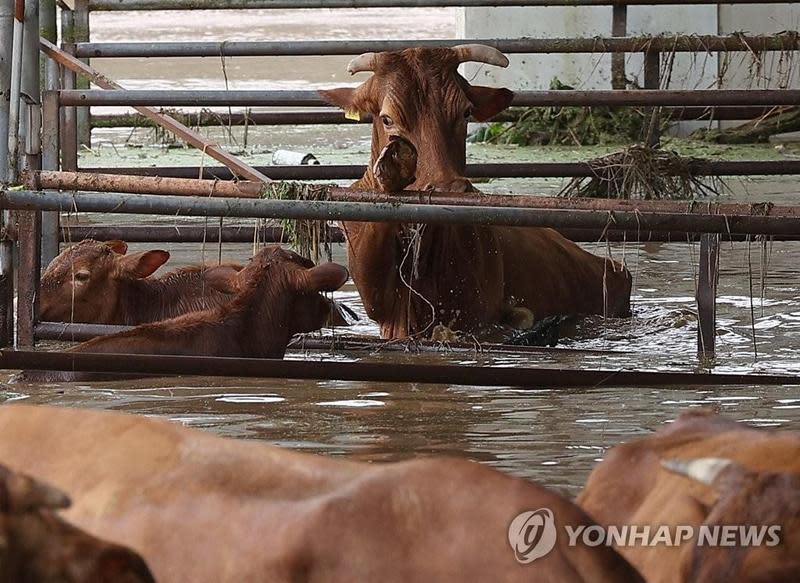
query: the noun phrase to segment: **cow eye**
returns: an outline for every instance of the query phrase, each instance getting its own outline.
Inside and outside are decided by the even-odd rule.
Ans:
[[[394,122],[393,121],[388,115],[381,115],[381,120],[385,128],[386,126],[387,128],[392,126]]]
[[[472,108],[467,108],[464,113],[464,117],[465,119],[469,119],[472,115]]]
[[[84,270],[80,271],[79,271],[74,274],[74,279],[79,282],[84,282],[88,281],[90,277],[90,273],[87,271],[82,271]]]

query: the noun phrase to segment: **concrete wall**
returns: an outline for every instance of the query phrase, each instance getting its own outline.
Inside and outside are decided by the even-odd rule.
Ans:
[[[729,34],[739,30],[754,34],[800,29],[800,4],[777,4],[773,5],[628,6],[628,34]],[[465,8],[458,11],[458,33],[465,38],[578,37],[611,36],[612,7],[531,7],[527,8]],[[494,67],[470,65],[463,68],[467,78],[479,83],[503,85],[518,90],[546,89],[553,77],[581,89],[610,89],[610,57],[606,55],[575,54],[571,55],[513,55],[509,69],[501,70]],[[715,87],[720,67],[726,64],[725,58],[712,54],[676,54],[669,88],[703,89]],[[752,74],[753,57],[744,53],[728,57],[723,86],[749,88],[758,83],[765,87],[766,80]],[[800,80],[800,61],[779,63],[779,55],[774,55],[764,60],[764,70],[776,87],[779,75],[785,80],[791,76],[791,84],[796,87]],[[642,86],[642,55],[627,55],[626,72],[628,79]]]

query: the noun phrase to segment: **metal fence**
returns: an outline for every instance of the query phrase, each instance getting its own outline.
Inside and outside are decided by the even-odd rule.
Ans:
[[[651,201],[601,204],[514,196],[512,200],[494,195],[473,200],[447,192],[427,201],[405,197],[389,203],[375,194],[328,187],[325,202],[186,196],[186,192],[133,193],[148,183],[136,175],[198,176],[199,169],[124,169],[130,188],[120,192],[91,192],[77,184],[54,183],[35,169],[78,171],[77,146],[89,130],[89,106],[229,106],[318,107],[325,104],[315,93],[300,91],[126,91],[115,89],[97,91],[81,85],[75,73],[91,74],[89,67],[76,68],[47,49],[42,84],[39,80],[38,47],[31,48],[29,38],[27,47],[14,50],[12,63],[38,63],[22,68],[30,85],[36,79],[31,102],[23,108],[25,145],[22,166],[28,169],[30,190],[2,190],[0,208],[14,213],[16,229],[6,229],[5,255],[0,247],[0,329],[2,345],[11,345],[10,312],[14,266],[8,260],[9,239],[15,237],[18,250],[16,336],[18,346],[33,346],[37,335],[52,337],[53,325],[38,322],[36,301],[41,262],[54,254],[62,237],[73,239],[89,232],[58,226],[58,211],[343,220],[388,221],[556,227],[579,238],[590,236],[626,237],[635,232],[641,237],[701,239],[701,268],[698,286],[699,327],[698,344],[701,356],[713,355],[719,239],[749,239],[759,236],[791,241],[800,237],[800,210],[796,207],[759,206],[678,208]],[[766,36],[698,37],[694,36],[579,39],[489,39],[481,41],[507,52],[538,52],[645,53],[645,90],[519,92],[514,103],[520,106],[602,105],[689,108],[738,108],[740,114],[769,106],[800,104],[800,90],[720,90],[690,91],[658,89],[661,52],[753,51],[799,51],[797,32]],[[97,10],[217,9],[221,3],[197,0],[76,0],[74,11],[61,8],[61,40],[73,61],[98,57],[131,57],[349,54],[423,44],[446,46],[465,41],[316,41],[281,43],[91,43],[89,36],[89,12]],[[709,0],[635,0],[621,4],[613,0],[457,1],[381,1],[227,0],[223,8],[315,8],[473,6],[583,6],[614,5],[615,26],[625,5],[717,4]],[[471,176],[590,176],[593,170],[587,163],[551,164],[475,164],[468,169]],[[696,163],[691,170],[699,174],[759,174],[800,173],[800,162],[722,161]],[[332,179],[358,176],[361,166],[257,168],[252,172],[274,179]],[[32,28],[35,11],[45,39],[54,42],[55,4],[30,2],[31,8],[18,23]],[[154,241],[159,235],[155,228],[126,228],[103,225],[90,232]],[[316,115],[327,116],[329,124],[344,121],[328,112],[263,113],[295,117],[294,122],[306,123]],[[254,235],[255,227],[230,227],[217,235],[223,241]],[[0,43],[4,50],[14,45],[6,15],[0,9]],[[167,238],[172,241],[197,240],[197,231],[190,226]],[[253,365],[253,374],[291,375],[280,367]],[[220,359],[196,359],[191,363],[226,371]],[[228,179],[236,172],[207,167],[206,174]],[[369,378],[387,380],[393,372],[380,366]],[[163,371],[188,370],[182,362],[169,360]],[[108,367],[105,361],[87,357],[81,362],[90,367]],[[10,157],[9,172],[12,178],[20,168],[18,157]],[[458,383],[459,372],[430,378]],[[159,371],[157,360],[143,358],[141,363]],[[12,362],[48,363],[33,356]],[[1,90],[25,86],[16,78]],[[273,117],[263,123],[285,123],[287,118]],[[67,175],[49,175],[50,180],[67,180]],[[532,372],[523,382],[537,382]],[[718,377],[715,382],[735,382]]]

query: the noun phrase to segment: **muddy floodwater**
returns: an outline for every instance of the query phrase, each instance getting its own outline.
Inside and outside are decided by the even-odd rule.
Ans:
[[[200,378],[168,378],[109,383],[50,385],[3,385],[0,395],[7,400],[108,409],[165,417],[187,425],[239,438],[256,439],[304,451],[367,460],[389,460],[435,454],[465,456],[574,494],[608,447],[659,428],[688,407],[710,406],[734,418],[769,427],[800,429],[800,391],[799,387],[607,388],[578,390],[487,388],[475,386]],[[696,244],[629,242],[623,245],[587,244],[591,251],[624,259],[634,276],[633,318],[626,320],[589,319],[567,329],[558,349],[523,354],[489,355],[473,352],[336,352],[291,350],[286,358],[318,360],[474,364],[694,371],[703,369],[696,359],[696,322],[694,293],[699,251]],[[718,357],[709,367],[716,372],[759,372],[800,374],[800,243],[752,243],[722,244],[718,306]],[[93,15],[94,40],[266,40],[312,38],[428,38],[454,35],[455,10],[405,11],[249,11],[246,15],[214,12]],[[312,88],[353,82],[344,74],[345,57],[318,59],[228,59],[224,75],[220,59],[96,60],[94,65],[129,87],[214,88],[231,88]],[[242,131],[208,131],[252,163],[267,164],[278,147],[314,153],[322,163],[366,163],[370,135],[365,127],[250,128],[246,142]],[[81,153],[82,166],[208,164],[199,153],[156,143],[152,130],[105,129],[95,131],[92,150]],[[726,200],[797,204],[798,184],[794,177],[727,179]],[[502,146],[469,145],[469,161],[572,160],[591,158],[612,148],[514,148]],[[244,260],[253,252],[252,244],[166,245],[173,256],[169,268],[189,263]],[[701,147],[684,140],[668,144],[680,151],[722,159],[791,159],[800,151],[769,146]],[[555,194],[563,180],[497,180],[477,185],[485,191]],[[362,316],[359,324],[335,333],[378,336],[377,326],[367,319],[352,283],[334,295]],[[115,216],[120,223],[199,224],[195,218]],[[64,217],[69,224],[108,222],[108,217],[84,215]],[[344,248],[335,248],[334,259],[345,262]],[[131,250],[157,247],[135,243]],[[216,227],[217,218],[198,222]],[[534,277],[535,265],[522,265]]]

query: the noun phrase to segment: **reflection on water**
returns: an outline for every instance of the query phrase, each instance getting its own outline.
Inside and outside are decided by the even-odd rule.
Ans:
[[[799,429],[800,391],[797,387],[611,388],[576,390],[534,390],[410,384],[198,378],[179,378],[91,384],[0,387],[2,400],[111,409],[158,416],[228,436],[265,440],[288,448],[366,460],[385,460],[432,454],[466,456],[574,494],[609,447],[662,426],[688,407],[710,406],[737,419],[763,426]],[[354,352],[344,353],[293,351],[288,358],[406,362],[697,371],[694,293],[698,259],[697,245],[628,243],[610,248],[616,258],[624,257],[635,278],[633,319],[625,320],[588,319],[565,331],[563,346],[577,350],[493,355],[469,353]],[[797,260],[800,243],[775,243],[762,262],[761,245],[723,244],[718,306],[719,330],[716,372],[800,372],[800,275]],[[453,10],[347,11],[328,12],[247,11],[245,18],[205,11],[194,13],[136,13],[136,27],[130,25],[131,14],[93,14],[94,40],[262,40],[302,38],[431,38],[453,36]],[[368,127],[281,128],[252,131],[250,163],[268,163],[273,147],[313,150],[324,163],[365,163],[369,152]],[[347,56],[321,59],[230,59],[226,67],[230,88],[309,87],[353,82],[343,71]],[[94,65],[131,86],[222,88],[226,86],[219,59],[113,60],[95,58]],[[95,131],[95,152],[82,152],[82,165],[194,165],[207,162],[200,154],[121,146],[131,133],[127,129]],[[599,154],[586,149],[519,149],[470,145],[470,161],[531,161],[535,159],[585,159]],[[252,245],[171,245],[170,267],[202,261],[244,261],[252,252]],[[796,203],[796,181],[772,178],[731,182],[734,199]],[[480,183],[481,190],[554,193],[564,184],[559,179],[516,180]],[[377,335],[377,327],[368,320],[352,284],[335,295],[363,318],[355,327],[337,333]],[[760,147],[720,152],[727,157],[776,157],[776,152]],[[116,217],[120,223],[155,222],[156,218]],[[604,244],[586,246],[598,255],[608,252]],[[336,248],[334,260],[345,261],[342,247]],[[168,216],[157,220],[179,223],[186,220]],[[97,221],[97,216],[81,215],[80,222]],[[132,252],[155,245],[131,245]]]

